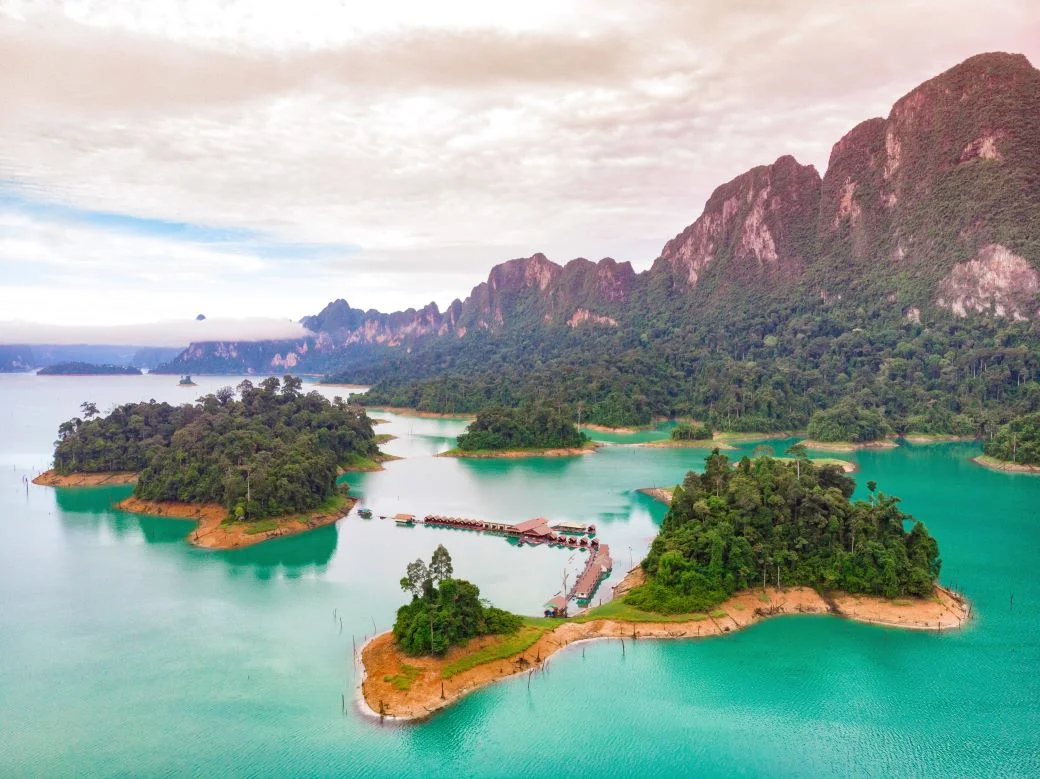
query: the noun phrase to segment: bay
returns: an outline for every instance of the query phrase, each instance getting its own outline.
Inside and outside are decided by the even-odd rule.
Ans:
[[[580,555],[562,549],[518,548],[499,538],[348,517],[331,527],[229,553],[198,550],[184,541],[192,523],[125,514],[109,508],[129,487],[60,490],[23,484],[48,465],[57,426],[89,399],[103,409],[132,400],[188,401],[240,377],[203,377],[196,388],[178,388],[175,377],[49,377],[6,375],[0,377],[0,776],[116,775],[573,776],[581,775],[710,776],[1034,776],[1040,774],[1040,582],[1040,477],[992,472],[970,463],[976,444],[920,445],[842,455],[859,463],[858,484],[874,479],[938,537],[944,562],[942,580],[968,594],[977,615],[967,629],[937,635],[866,626],[827,617],[783,617],[719,639],[675,642],[594,642],[554,655],[545,674],[488,687],[420,726],[381,726],[361,716],[352,704],[356,681],[351,645],[389,627],[404,596],[397,584],[407,562],[444,542],[454,557],[457,574],[478,584],[486,598],[503,607],[533,614],[581,564]],[[610,446],[586,457],[466,461],[432,456],[451,445],[463,422],[379,414],[390,421],[376,430],[398,436],[384,448],[405,458],[377,473],[349,475],[350,487],[377,513],[440,513],[515,521],[535,516],[594,522],[615,556],[615,580],[646,551],[665,510],[636,489],[671,485],[702,464],[706,450]],[[654,432],[608,438],[615,443],[653,438]],[[346,394],[343,388],[319,387],[325,395]],[[780,452],[790,441],[768,442]]]

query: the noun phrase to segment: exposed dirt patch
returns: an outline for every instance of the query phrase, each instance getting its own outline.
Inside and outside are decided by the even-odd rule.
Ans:
[[[52,470],[48,470],[33,478],[33,483],[41,486],[64,487],[75,487],[98,486],[129,484],[136,484],[139,475],[134,472],[75,473],[69,474],[59,474]]]
[[[833,614],[863,622],[910,629],[941,630],[960,627],[970,615],[970,605],[959,596],[938,586],[933,598],[895,600],[838,594],[825,597],[810,588],[773,589],[746,591],[726,601],[707,618],[685,622],[627,622],[612,620],[596,620],[584,623],[567,622],[546,631],[529,649],[510,657],[481,664],[445,680],[441,672],[449,664],[500,639],[485,636],[450,651],[444,658],[406,656],[397,649],[389,632],[375,637],[360,649],[362,668],[359,704],[366,714],[414,721],[424,719],[468,693],[506,677],[541,670],[550,655],[576,641],[595,639],[696,638],[722,635],[756,623],[768,617],[785,614]],[[396,689],[388,679],[400,674],[403,664],[420,669],[407,690]],[[629,573],[619,588],[631,577],[630,588],[638,578],[638,568]]]
[[[308,514],[295,515],[273,518],[255,523],[241,522],[225,523],[228,511],[219,504],[197,504],[167,501],[154,501],[142,500],[132,496],[116,504],[117,509],[129,512],[172,518],[196,520],[198,525],[188,538],[193,545],[210,549],[232,549],[254,545],[270,539],[298,534],[335,522],[348,513],[357,500],[348,497],[337,511],[315,511]],[[274,525],[270,529],[260,532],[251,532],[259,525],[264,527],[268,524]]]

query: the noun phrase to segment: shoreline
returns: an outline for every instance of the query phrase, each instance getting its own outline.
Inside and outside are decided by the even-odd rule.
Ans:
[[[738,448],[728,443],[717,441],[713,439],[679,440],[669,438],[653,441],[628,444],[633,447],[662,448],[701,449],[710,451],[716,449],[723,451],[735,450]]]
[[[636,491],[668,506],[670,506],[674,492],[674,488],[650,487],[652,488],[638,488]]]
[[[821,451],[850,452],[864,450],[883,450],[896,448],[900,445],[895,440],[884,440],[864,442],[823,442],[805,439],[797,442],[809,449]]]
[[[444,680],[440,671],[454,660],[494,642],[495,637],[481,637],[449,651],[444,658],[410,657],[395,649],[392,630],[370,638],[358,652],[361,664],[356,699],[363,713],[381,720],[421,722],[468,694],[500,680],[541,669],[551,656],[573,643],[598,639],[653,639],[706,638],[736,632],[770,618],[786,614],[827,614],[868,624],[907,629],[938,631],[960,628],[971,615],[971,604],[951,591],[936,585],[934,599],[907,599],[890,601],[882,598],[836,593],[824,596],[809,588],[748,590],[731,597],[710,613],[686,621],[642,622],[610,619],[572,620],[547,629],[528,649],[511,656],[483,663]],[[407,690],[398,690],[387,679],[400,671],[403,663],[419,671]],[[615,589],[621,588],[630,577],[638,578],[638,565]]]
[[[419,411],[419,410],[403,407],[397,407],[373,405],[374,406],[364,406],[366,413],[370,412],[375,413],[389,413],[404,416],[408,416],[420,418],[441,419],[473,420],[476,418],[475,414]]]
[[[743,442],[756,441],[777,440],[797,437],[801,434],[797,431],[763,432],[750,432],[752,433],[718,431],[713,434],[712,440],[719,442]]]
[[[132,496],[115,504],[114,508],[127,512],[161,517],[197,521],[196,528],[186,537],[190,544],[201,548],[219,550],[237,549],[255,545],[271,539],[297,535],[335,522],[347,515],[357,502],[357,498],[342,495],[342,503],[334,509],[315,509],[308,513],[268,518],[253,523],[241,522],[225,523],[228,513],[222,505],[213,503],[199,504],[170,501],[158,501],[144,500]],[[276,526],[260,532],[247,532],[259,524],[274,522]]]
[[[136,484],[138,480],[138,474],[134,472],[76,472],[69,474],[58,474],[52,468],[39,474],[32,479],[32,483],[40,486],[63,487],[68,488]]]
[[[344,466],[337,466],[337,477],[350,473],[364,473],[377,472],[385,470],[385,464],[391,462],[405,459],[404,457],[381,452],[369,461],[371,464]],[[395,439],[397,436],[390,436],[389,440]]]
[[[977,440],[974,436],[961,436],[949,434],[937,434],[909,433],[897,438],[913,444],[949,443],[956,442],[971,442]]]
[[[1005,461],[983,454],[970,459],[975,463],[987,469],[1003,472],[1031,474],[1032,475],[1040,475],[1040,466],[1016,463]]]
[[[538,449],[499,450],[482,450],[468,451],[453,449],[438,453],[433,456],[460,459],[517,459],[529,457],[557,457],[578,456],[592,454],[600,448],[601,444],[593,442],[583,447],[569,447]]]

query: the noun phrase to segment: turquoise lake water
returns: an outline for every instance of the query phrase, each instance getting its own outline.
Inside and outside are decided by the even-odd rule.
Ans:
[[[593,642],[553,656],[545,674],[490,686],[420,726],[379,726],[355,711],[352,643],[388,628],[404,596],[396,584],[408,561],[444,543],[453,555],[457,574],[473,581],[498,605],[530,614],[559,589],[562,573],[580,568],[580,554],[548,548],[516,548],[500,538],[348,517],[331,527],[235,552],[201,551],[184,542],[192,523],[125,514],[109,509],[130,487],[64,490],[24,485],[22,479],[47,467],[58,425],[88,399],[102,408],[133,400],[185,401],[238,379],[202,378],[197,388],[179,389],[175,377],[49,377],[0,375],[0,776],[135,775],[438,776],[1040,776],[1040,477],[990,472],[971,463],[976,444],[925,445],[839,456],[859,463],[858,483],[874,479],[938,537],[944,562],[942,580],[968,594],[977,615],[967,629],[935,635],[861,625],[828,617],[782,617],[733,635],[700,641],[654,642]],[[384,448],[405,458],[379,473],[351,475],[351,486],[376,513],[443,513],[513,521],[536,516],[594,522],[615,557],[615,580],[646,551],[665,509],[634,490],[677,483],[688,469],[701,467],[705,451],[613,446],[580,458],[466,461],[439,458],[463,423],[386,415],[378,430],[400,437]]]

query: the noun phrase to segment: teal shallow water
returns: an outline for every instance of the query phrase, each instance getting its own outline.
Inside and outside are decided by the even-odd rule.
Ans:
[[[85,774],[543,776],[633,775],[1032,776],[1040,774],[1040,582],[1040,478],[986,471],[970,463],[973,445],[908,446],[893,451],[856,453],[860,484],[872,478],[925,522],[941,542],[944,581],[967,592],[978,618],[964,631],[934,635],[871,627],[824,617],[786,617],[719,640],[663,642],[596,642],[555,655],[544,675],[491,686],[419,727],[378,727],[353,710],[352,641],[388,627],[404,596],[395,585],[407,561],[445,542],[460,574],[475,581],[496,604],[531,613],[559,588],[561,572],[581,565],[572,552],[511,547],[505,540],[456,531],[396,527],[354,516],[309,534],[235,552],[205,552],[184,542],[190,523],[127,515],[108,509],[128,488],[61,490],[23,485],[22,478],[46,466],[57,425],[89,398],[101,406],[139,399],[185,400],[233,380],[205,379],[193,390],[179,389],[166,377],[0,377],[0,776]],[[470,462],[434,457],[462,427],[458,422],[391,417],[379,430],[401,436],[386,448],[407,457],[381,473],[350,476],[352,486],[376,512],[448,513],[513,520],[539,515],[596,522],[614,554],[619,574],[645,551],[664,509],[633,489],[674,483],[703,460],[704,451],[614,447],[581,458]]]

